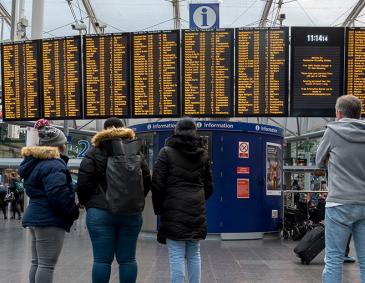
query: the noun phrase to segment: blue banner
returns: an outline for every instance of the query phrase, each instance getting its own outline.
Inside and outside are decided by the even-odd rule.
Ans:
[[[277,127],[269,125],[256,124],[250,123],[231,122],[219,121],[196,121],[197,126],[198,130],[207,131],[221,130],[226,131],[237,131],[259,133],[264,134],[268,134],[283,137],[284,132],[282,128]],[[169,122],[161,122],[147,123],[131,126],[131,127],[136,133],[160,131],[172,131],[175,127],[177,121],[173,121]]]

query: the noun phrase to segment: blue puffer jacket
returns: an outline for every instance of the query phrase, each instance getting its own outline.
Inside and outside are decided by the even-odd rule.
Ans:
[[[54,226],[63,228],[68,232],[73,223],[78,217],[79,211],[75,203],[75,194],[71,184],[72,180],[65,161],[61,157],[57,148],[53,147],[38,146],[36,147],[26,147],[22,149],[22,156],[25,158],[18,169],[19,174],[24,180],[25,190],[30,199],[29,205],[24,213],[23,222],[23,227],[42,226]]]

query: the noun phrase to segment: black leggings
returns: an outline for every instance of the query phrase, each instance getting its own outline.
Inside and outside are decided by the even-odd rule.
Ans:
[[[2,204],[1,207],[2,213],[3,211],[4,218],[7,218],[7,204]]]
[[[13,218],[15,218],[16,214],[17,213],[20,218],[21,214],[18,204],[18,201],[17,200],[13,200],[11,203],[11,209]]]

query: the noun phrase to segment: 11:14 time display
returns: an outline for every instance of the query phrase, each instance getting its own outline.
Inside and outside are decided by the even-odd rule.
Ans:
[[[307,41],[310,42],[328,42],[328,35],[318,34],[308,34],[307,37]]]

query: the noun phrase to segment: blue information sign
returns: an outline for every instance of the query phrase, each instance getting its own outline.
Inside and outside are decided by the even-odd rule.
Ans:
[[[190,29],[218,29],[219,27],[219,3],[213,3],[205,4],[201,3],[197,4],[192,4],[192,2],[189,6],[189,15]]]

